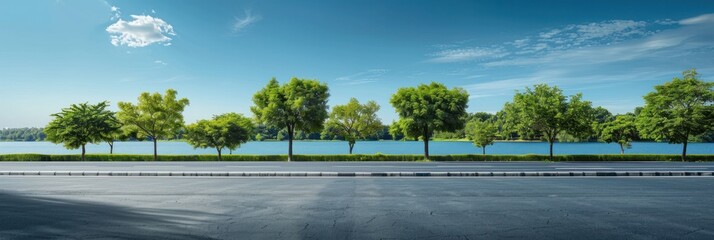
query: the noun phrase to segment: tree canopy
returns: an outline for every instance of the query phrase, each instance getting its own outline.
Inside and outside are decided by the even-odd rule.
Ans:
[[[328,116],[327,110],[328,106],[327,103],[329,94],[327,85],[316,80],[292,78],[287,84],[280,85],[277,80],[273,78],[265,87],[254,94],[253,99],[254,105],[251,109],[258,121],[264,124],[281,128],[286,128],[289,142],[288,151],[288,161],[292,160],[292,144],[294,137],[296,131],[315,132],[321,131],[325,120]]]
[[[82,151],[82,160],[85,160],[85,146],[89,143],[95,143],[103,141],[106,134],[115,131],[118,127],[114,113],[106,109],[109,103],[105,101],[94,105],[86,103],[73,104],[68,108],[64,108],[61,112],[50,115],[55,118],[44,128],[48,140],[54,143],[62,143],[68,149],[76,149],[81,147]]]
[[[222,160],[222,151],[225,147],[233,151],[242,144],[247,142],[252,137],[254,126],[251,119],[247,118],[240,114],[232,113],[228,113],[216,116],[209,120],[200,120],[195,123],[191,124],[186,127],[187,131],[185,138],[189,144],[196,148],[213,148],[217,150],[219,160]]]
[[[505,122],[517,123],[513,127],[522,135],[532,134],[534,133],[540,135],[549,142],[550,154],[551,160],[553,155],[553,145],[559,133],[564,132],[574,136],[587,136],[592,133],[592,127],[591,125],[594,120],[593,112],[590,101],[582,101],[582,94],[578,94],[568,97],[564,96],[561,90],[557,87],[551,87],[545,84],[538,84],[532,89],[527,87],[524,92],[517,92],[514,96],[512,103],[506,103],[505,109],[509,109],[505,117],[510,119]]]
[[[690,137],[706,133],[714,127],[714,82],[706,82],[701,80],[695,69],[683,71],[682,78],[676,77],[671,81],[654,87],[655,91],[644,96],[645,103],[636,120],[639,131],[642,137],[658,140],[666,140],[670,143],[683,143],[682,161],[686,160],[686,150]]]
[[[381,108],[375,101],[370,101],[364,104],[360,104],[358,100],[354,98],[351,98],[348,104],[342,105],[337,105],[333,107],[325,126],[326,130],[331,131],[336,135],[343,137],[348,142],[349,152],[351,155],[357,139],[362,139],[375,134],[382,129],[382,125],[381,121],[375,113]]]
[[[429,160],[429,153],[428,142],[434,131],[455,131],[464,127],[464,121],[468,100],[468,93],[464,90],[460,88],[447,89],[446,86],[440,83],[432,82],[430,85],[422,84],[416,87],[401,88],[391,97],[390,102],[394,107],[400,118],[401,125],[405,135],[418,134],[417,136],[421,136],[424,142],[424,148],[425,158]]]
[[[624,115],[617,115],[614,120],[609,121],[602,123],[598,125],[599,135],[600,140],[609,143],[616,142],[620,147],[620,151],[623,155],[625,150],[631,148],[630,142],[636,139],[638,135],[637,130],[635,123],[635,118],[633,114],[626,114]]]
[[[167,138],[173,135],[184,126],[183,113],[185,107],[189,105],[189,100],[185,98],[177,99],[177,91],[172,89],[168,89],[163,96],[159,93],[152,93],[144,92],[138,98],[138,103],[135,105],[128,102],[118,102],[119,110],[117,117],[123,124],[123,131],[129,133],[136,133],[138,139],[151,138],[154,144],[154,160],[157,160],[157,139]]]
[[[467,123],[465,129],[466,136],[472,141],[474,145],[482,149],[482,154],[486,155],[485,154],[485,150],[486,146],[493,144],[497,137],[498,129],[497,124],[488,121],[484,121],[479,118],[475,118]]]

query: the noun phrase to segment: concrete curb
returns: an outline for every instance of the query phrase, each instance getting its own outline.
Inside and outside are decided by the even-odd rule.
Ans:
[[[542,172],[206,172],[202,171],[192,172],[144,171],[0,171],[0,176],[113,176],[124,176],[179,177],[602,177],[630,177],[657,176],[661,177],[668,176],[714,176],[714,171],[596,171],[574,172],[558,172],[554,171]]]

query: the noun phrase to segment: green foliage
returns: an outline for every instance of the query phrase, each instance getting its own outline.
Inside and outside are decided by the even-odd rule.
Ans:
[[[47,135],[47,139],[54,143],[62,143],[68,149],[73,149],[82,148],[82,157],[84,160],[85,152],[85,145],[88,143],[95,143],[105,140],[105,136],[117,130],[119,126],[113,112],[106,110],[108,104],[106,101],[93,105],[87,103],[73,104],[68,108],[64,108],[60,113],[50,115],[55,118],[46,126],[44,130]]]
[[[390,126],[389,131],[390,135],[395,136],[395,141],[400,139],[405,140],[417,140],[421,135],[420,130],[417,125],[413,124],[415,122],[411,119],[400,119],[396,122],[393,122]]]
[[[0,141],[45,141],[46,135],[43,128],[7,128],[5,129],[0,129]]]
[[[467,119],[468,121],[466,122],[471,121],[477,119],[483,122],[490,121],[492,121],[495,117],[496,119],[496,115],[485,112],[475,112],[477,113],[472,113],[468,114]]]
[[[352,154],[350,155],[294,155],[294,161],[420,161],[424,160],[423,155],[394,155],[376,154],[372,155]],[[679,155],[622,154],[606,154],[602,155],[562,155],[554,156],[554,161],[675,161],[679,159]],[[457,155],[431,155],[431,161],[544,161],[549,159],[549,155],[486,155],[461,154]],[[81,161],[81,155],[57,155],[35,154],[0,154],[0,161]],[[85,161],[154,161],[153,155],[107,154],[87,154]],[[286,161],[286,155],[225,155],[222,161]],[[157,161],[216,161],[215,155],[160,155]],[[699,161],[714,162],[714,155],[690,155],[689,161]]]
[[[351,154],[356,141],[378,133],[382,128],[382,123],[375,113],[381,108],[375,101],[370,101],[365,104],[360,104],[358,100],[354,98],[351,98],[348,104],[334,106],[325,125],[327,131],[331,131],[335,135],[340,136],[348,142],[349,148],[349,153]]]
[[[279,128],[272,126],[267,126],[263,124],[257,124],[254,129],[255,134],[256,132],[256,138],[258,133],[259,134],[260,134],[262,138],[260,139],[264,140],[273,139],[274,141],[277,137],[277,135],[280,130]],[[258,140],[254,138],[253,140]]]
[[[497,123],[499,130],[499,135],[503,137],[504,140],[515,140],[520,137],[517,133],[531,132],[531,130],[522,126],[524,125],[518,125],[519,121],[518,110],[513,103],[506,102],[504,105],[503,109],[496,114]]]
[[[120,110],[117,114],[117,118],[124,124],[123,129],[124,133],[131,133],[136,134],[137,139],[141,140],[147,138],[151,138],[154,142],[154,155],[156,159],[157,154],[156,143],[158,139],[163,139],[172,137],[184,126],[183,113],[185,107],[189,105],[189,100],[185,98],[177,99],[177,91],[168,88],[163,96],[158,93],[151,94],[147,92],[142,93],[138,98],[138,102],[136,105],[126,102],[119,102],[118,105]]]
[[[380,126],[376,133],[370,136],[367,136],[366,140],[393,140],[391,135],[389,135],[389,126],[383,125],[381,126]]]
[[[507,103],[504,109],[507,109],[506,118],[510,118],[507,122],[511,124],[515,123],[515,126],[509,126],[509,128],[517,130],[522,136],[535,133],[542,135],[543,138],[550,143],[550,156],[552,156],[552,145],[555,141],[559,133],[564,132],[579,138],[592,134],[592,127],[591,125],[594,120],[593,112],[590,101],[583,101],[581,94],[570,96],[569,98],[563,95],[562,90],[556,87],[550,87],[545,84],[534,85],[534,89],[526,88],[526,92],[517,92],[514,97],[513,103]]]
[[[700,80],[697,71],[693,69],[682,72],[682,78],[675,78],[671,81],[664,84],[655,86],[655,91],[644,96],[645,104],[637,118],[637,126],[642,137],[658,140],[667,140],[671,143],[683,143],[682,161],[686,159],[686,147],[691,137],[705,133],[714,127],[714,82],[707,82]]]
[[[110,154],[113,154],[114,144],[115,141],[125,141],[135,134],[131,133],[126,133],[121,129],[122,125],[117,119],[116,121],[115,113],[112,112],[112,116],[115,120],[108,122],[112,125],[109,131],[102,133],[102,140],[108,144],[110,148]]]
[[[256,119],[261,123],[280,128],[286,128],[288,137],[289,144],[288,159],[292,158],[292,141],[296,131],[318,132],[321,131],[325,120],[328,116],[327,111],[327,102],[329,95],[327,85],[314,80],[292,78],[288,84],[280,85],[276,79],[272,79],[265,87],[257,92],[253,97],[253,101],[255,105],[251,107],[251,111],[255,114]]]
[[[201,120],[186,127],[187,131],[186,138],[187,142],[195,148],[216,148],[218,155],[218,159],[222,160],[222,150],[226,148],[234,150],[244,143],[248,141],[253,133],[252,131],[254,127],[251,119],[247,118],[242,115],[234,113],[229,113],[216,116],[210,120]]]
[[[287,130],[285,129],[283,129],[279,131],[276,137],[276,140],[280,141],[284,140],[288,138]]]
[[[635,123],[635,119],[634,115],[625,114],[627,115],[620,115],[616,116],[614,120],[600,124],[600,139],[605,142],[610,143],[615,142],[620,146],[621,154],[624,154],[624,150],[631,148],[631,141],[637,138],[637,129]]]
[[[428,146],[428,142],[434,131],[455,131],[464,127],[464,121],[468,100],[468,93],[464,90],[460,88],[448,89],[441,83],[432,82],[430,85],[422,84],[416,87],[401,88],[391,97],[390,102],[396,110],[400,118],[399,123],[404,134],[408,136],[421,136],[425,145],[425,158],[429,160]]]
[[[474,143],[475,146],[482,148],[482,152],[485,156],[485,150],[486,146],[493,144],[497,137],[498,130],[498,126],[494,123],[486,121],[482,121],[480,118],[475,118],[467,123],[465,129],[466,134],[470,140]]]

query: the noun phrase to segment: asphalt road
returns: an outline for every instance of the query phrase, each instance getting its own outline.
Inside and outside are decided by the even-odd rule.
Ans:
[[[508,238],[531,239],[714,239],[714,178],[668,177],[618,178],[614,177],[580,178],[255,178],[188,178],[57,177],[1,176],[0,185],[0,238],[5,239],[238,239],[481,239]]]
[[[234,171],[238,172],[259,171],[273,171],[286,172],[290,171],[335,172],[456,172],[460,171],[469,172],[547,171],[714,171],[714,162],[696,162],[692,163],[672,162],[0,162],[0,171]]]

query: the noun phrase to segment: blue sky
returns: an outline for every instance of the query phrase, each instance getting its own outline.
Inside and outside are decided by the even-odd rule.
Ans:
[[[706,81],[714,77],[714,1],[375,1],[101,1],[38,0],[38,1],[0,1],[0,127],[41,127],[48,122],[51,114],[74,103],[110,101],[114,110],[118,101],[134,101],[142,91],[161,92],[172,87],[192,102],[185,112],[186,123],[226,112],[237,112],[251,116],[252,95],[274,77],[283,82],[293,77],[318,79],[330,86],[330,105],[344,104],[353,96],[361,101],[376,100],[381,106],[380,117],[387,124],[397,117],[388,100],[397,88],[437,81],[452,87],[462,87],[470,93],[469,112],[497,112],[515,91],[539,83],[557,84],[568,94],[582,92],[585,99],[616,113],[623,113],[643,104],[641,96],[689,68],[697,68]]]

